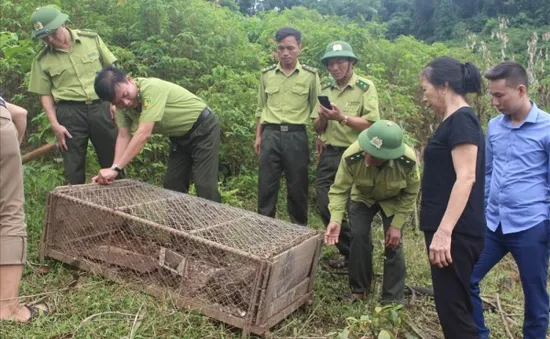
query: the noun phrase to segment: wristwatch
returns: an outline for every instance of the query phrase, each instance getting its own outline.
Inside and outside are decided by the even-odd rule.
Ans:
[[[117,164],[113,164],[111,167],[111,169],[112,169],[119,173],[123,170],[119,167],[118,166]]]
[[[340,124],[343,126],[347,125],[349,118],[348,116],[345,116],[343,120],[340,121]]]

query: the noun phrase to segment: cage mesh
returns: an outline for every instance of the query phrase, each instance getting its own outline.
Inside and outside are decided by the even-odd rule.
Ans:
[[[218,320],[232,319],[232,325],[244,327],[266,320],[268,298],[283,298],[275,304],[282,309],[298,299],[301,295],[294,295],[293,286],[279,282],[269,282],[269,278],[291,281],[295,285],[314,278],[314,266],[320,244],[318,231],[266,217],[247,211],[131,180],[121,180],[107,186],[89,185],[62,186],[50,193],[47,220],[42,254],[106,275],[111,278],[175,295],[186,304],[202,310],[209,309],[208,315],[222,314]],[[275,258],[285,251],[300,259],[302,267]],[[284,275],[271,274],[276,266]],[[313,237],[315,246],[305,246]],[[302,294],[312,291],[300,289]],[[270,285],[275,292],[269,294]]]

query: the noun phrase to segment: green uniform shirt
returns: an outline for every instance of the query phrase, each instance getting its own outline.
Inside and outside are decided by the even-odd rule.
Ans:
[[[342,114],[352,117],[358,116],[373,122],[380,120],[377,91],[374,85],[370,80],[360,77],[354,72],[347,85],[341,90],[336,82],[332,79],[323,84],[321,95],[328,96],[331,103],[336,104],[340,109]],[[360,131],[354,129],[348,126],[342,125],[337,121],[329,120],[325,131],[321,136],[321,140],[330,145],[340,147],[347,147],[357,140]]]
[[[117,109],[117,123],[118,127],[126,127],[131,128],[133,124],[148,122],[155,122],[153,132],[169,136],[181,136],[187,133],[191,128],[200,114],[207,106],[205,102],[184,88],[175,84],[156,78],[136,78],[134,80],[140,92],[138,96],[141,107],[141,113],[136,109]]]
[[[334,182],[329,192],[329,208],[331,215],[331,221],[341,223],[345,212],[348,194],[351,189],[351,200],[364,203],[371,206],[377,202],[388,217],[393,216],[391,225],[397,228],[401,228],[409,215],[414,209],[420,186],[420,178],[414,150],[407,145],[405,155],[398,159],[388,161],[380,167],[369,166],[364,162],[362,150],[356,140],[343,154]]]
[[[94,100],[99,99],[94,89],[94,82],[96,74],[104,67],[113,63],[117,60],[96,33],[87,31],[73,30],[69,29],[73,42],[70,52],[46,46],[42,49],[33,60],[29,84],[29,91],[42,95],[52,95],[55,101],[66,100],[79,101]]]
[[[262,124],[267,123],[280,124],[284,123],[291,124],[307,124],[311,118],[317,118],[317,99],[320,89],[320,82],[316,69],[306,65],[301,65],[298,61],[295,70],[287,77],[279,64],[271,66],[262,70],[258,95],[258,110],[256,114]]]

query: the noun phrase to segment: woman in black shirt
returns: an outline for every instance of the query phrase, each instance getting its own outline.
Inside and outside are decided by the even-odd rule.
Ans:
[[[471,313],[472,309],[469,294],[469,282],[471,273],[483,247],[486,226],[484,208],[484,185],[485,147],[483,131],[475,112],[468,104],[465,97],[466,93],[479,93],[481,89],[481,74],[475,65],[468,62],[463,64],[453,58],[443,57],[432,60],[421,73],[421,80],[425,103],[443,120],[429,141],[424,152],[424,170],[421,190],[422,194],[420,220],[421,228],[424,232],[431,265],[431,272],[437,313],[446,338],[455,338],[466,339],[478,337]]]

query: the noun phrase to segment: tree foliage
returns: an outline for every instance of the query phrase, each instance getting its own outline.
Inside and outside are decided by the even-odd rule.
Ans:
[[[424,109],[417,78],[422,67],[434,57],[446,55],[477,62],[483,70],[490,58],[479,41],[466,48],[463,42],[446,45],[440,43],[428,44],[409,36],[396,36],[390,40],[386,39],[390,29],[396,29],[405,34],[413,21],[424,20],[425,24],[457,20],[460,15],[471,15],[472,11],[460,11],[460,2],[448,0],[390,0],[384,1],[358,0],[341,2],[325,0],[264,1],[146,0],[58,0],[57,4],[70,15],[69,27],[96,30],[119,59],[118,64],[133,76],[158,77],[181,85],[205,99],[220,117],[223,131],[221,157],[222,173],[227,180],[246,173],[255,173],[257,164],[253,149],[257,88],[260,68],[273,63],[274,34],[280,27],[291,26],[302,31],[304,47],[299,61],[319,68],[321,78],[328,77],[327,71],[319,60],[327,43],[340,39],[350,42],[360,59],[356,67],[357,72],[372,79],[378,88],[382,115],[400,123],[420,148],[425,143],[436,123],[432,113]],[[46,125],[37,96],[25,91],[32,58],[44,43],[31,41],[29,18],[33,10],[42,4],[37,0],[7,1],[0,3],[3,19],[0,23],[0,78],[2,95],[29,109],[34,145],[51,136],[51,132],[43,130]],[[144,177],[161,175],[168,144],[165,139],[155,138],[153,146],[143,152],[137,163],[142,167],[134,172]],[[533,65],[542,96],[547,94],[548,82],[545,71],[548,40],[541,35],[532,52],[535,59]],[[510,28],[507,32],[511,41],[506,48],[507,57],[514,56],[515,50],[519,50],[526,65],[530,59],[525,43],[533,33]],[[484,121],[493,113],[486,100],[475,100]],[[483,28],[493,32],[502,26],[497,19],[486,23]],[[390,19],[389,24],[380,24],[366,13]],[[498,51],[501,41],[495,38],[486,43]],[[470,1],[471,5],[486,9],[486,1]],[[498,62],[498,53],[494,52],[491,62]]]

